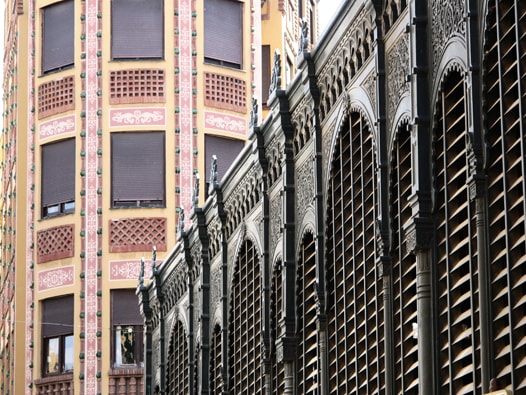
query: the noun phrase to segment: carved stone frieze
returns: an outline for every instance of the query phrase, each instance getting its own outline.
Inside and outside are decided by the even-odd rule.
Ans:
[[[211,274],[210,303],[212,307],[210,311],[215,311],[221,303],[222,291],[222,264],[218,264],[213,266],[211,270]]]
[[[279,240],[281,236],[282,216],[282,199],[280,195],[273,197],[270,203],[270,251],[274,251]]]
[[[313,204],[315,194],[314,161],[308,158],[297,171],[296,178],[296,216],[298,223],[301,223],[302,219],[306,212],[309,206]]]
[[[387,56],[387,66],[388,70],[387,77],[387,84],[388,98],[387,102],[388,120],[388,128],[394,123],[394,116],[400,100],[403,96],[409,92],[409,85],[406,81],[406,77],[409,73],[409,40],[407,34],[402,34],[394,44],[388,51]]]
[[[465,35],[466,27],[464,19],[465,7],[463,0],[433,0],[431,5],[432,9],[432,23],[431,30],[433,58],[433,76],[437,74],[438,65],[448,42],[454,35],[464,39]]]
[[[375,73],[373,70],[364,80],[362,87],[366,93],[370,100],[373,109],[376,111],[377,105],[376,82]]]

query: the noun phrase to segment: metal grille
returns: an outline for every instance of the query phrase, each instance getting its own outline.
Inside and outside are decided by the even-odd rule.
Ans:
[[[185,332],[183,324],[179,321],[177,321],[170,338],[170,343],[167,361],[167,366],[166,381],[167,389],[166,393],[175,394],[189,394],[189,383],[188,349],[187,336]]]
[[[284,365],[282,361],[278,361],[276,355],[276,347],[275,347],[278,335],[279,322],[283,311],[282,307],[283,300],[282,277],[281,268],[282,262],[278,261],[275,266],[275,267],[272,279],[271,302],[271,341],[273,364],[273,377],[274,379],[273,394],[283,394],[285,389],[284,386],[285,381],[284,377]]]
[[[475,352],[479,336],[477,284],[477,271],[476,228],[473,219],[475,212],[470,203],[467,185],[468,172],[466,146],[466,124],[463,80],[459,73],[454,72],[447,76],[443,84],[443,91],[439,93],[435,133],[435,141],[436,215],[437,261],[436,265],[437,307],[437,331],[439,346],[439,363],[441,388],[443,393],[460,394],[475,392],[474,383],[479,383]]]
[[[393,245],[393,259],[392,268],[393,288],[392,293],[393,297],[394,343],[394,377],[395,393],[408,395],[413,394],[418,394],[418,358],[417,341],[413,336],[413,325],[417,323],[416,286],[416,265],[415,256],[407,251],[404,245],[404,235],[403,226],[411,217],[411,209],[408,198],[411,194],[411,160],[410,133],[406,125],[402,125],[399,129],[393,152],[393,161],[391,177],[391,201]]]
[[[222,345],[221,338],[221,329],[219,325],[216,325],[213,332],[211,349],[210,356],[211,363],[210,364],[210,372],[211,384],[210,386],[213,394],[222,394],[222,356],[221,349]]]
[[[230,391],[234,394],[251,394],[260,393],[263,388],[263,375],[261,369],[261,283],[258,257],[253,243],[246,240],[239,254],[232,284],[229,326]]]
[[[377,282],[379,274],[375,262],[375,202],[373,193],[376,182],[373,157],[372,136],[361,115],[353,112],[340,130],[334,155],[328,196],[327,261],[327,277],[329,302],[328,311],[328,321],[329,393],[362,394],[380,393],[384,385],[383,372],[384,368],[383,333],[383,305],[381,301],[381,288]]]
[[[299,392],[304,394],[313,393],[317,393],[318,376],[317,374],[318,370],[317,335],[315,291],[316,279],[316,263],[315,254],[316,250],[314,240],[312,234],[307,234],[304,239],[298,264],[297,275],[297,314],[298,320],[297,324],[298,332],[298,364],[297,371],[298,383],[297,387]]]
[[[485,65],[486,106],[487,110],[486,122],[489,151],[488,191],[491,286],[493,317],[493,342],[495,361],[495,374],[499,389],[511,386],[516,394],[526,392],[526,289],[526,199],[525,195],[526,185],[526,109],[526,69],[525,64],[526,32],[526,6],[523,1],[490,1],[486,32]]]

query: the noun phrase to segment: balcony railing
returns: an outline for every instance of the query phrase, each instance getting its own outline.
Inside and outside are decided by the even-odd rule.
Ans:
[[[109,395],[125,394],[128,395],[137,395],[142,394],[144,382],[144,370],[141,368],[134,368],[132,369],[112,369],[109,373]]]
[[[73,374],[66,374],[64,375],[45,377],[36,381],[35,382],[36,391],[36,395],[74,395],[73,380]]]

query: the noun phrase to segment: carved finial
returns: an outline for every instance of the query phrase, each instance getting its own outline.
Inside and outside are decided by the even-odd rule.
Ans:
[[[185,224],[184,219],[185,214],[184,213],[184,208],[181,204],[181,206],[179,210],[179,218],[178,223],[179,231],[182,232],[184,231]]]
[[[156,273],[156,246],[153,246],[152,251],[152,275]]]
[[[300,24],[301,29],[299,45],[298,50],[298,54],[300,54],[307,51],[309,46],[308,28],[307,21],[303,18],[302,17]]]
[[[144,266],[145,262],[144,261],[144,257],[141,258],[140,271],[138,281],[139,282],[139,286],[142,286],[144,283]]]
[[[194,181],[194,186],[192,202],[192,208],[194,208],[198,206],[199,200],[199,184],[200,178],[199,173],[196,172],[195,174]]]
[[[217,168],[217,156],[213,154],[212,159],[210,173],[210,179],[209,181],[211,186],[215,185],[217,182],[218,177]]]
[[[257,125],[258,121],[258,104],[257,99],[256,97],[252,97],[252,106],[250,116],[250,121],[249,126],[252,127]]]
[[[274,57],[271,77],[271,81],[269,91],[269,95],[270,95],[276,90],[281,88],[281,58],[280,54],[279,49],[275,49],[274,53]]]

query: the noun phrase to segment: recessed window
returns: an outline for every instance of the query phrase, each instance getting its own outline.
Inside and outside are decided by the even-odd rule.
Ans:
[[[112,32],[111,43],[112,59],[117,60],[154,59],[163,59],[163,53],[164,41],[163,4],[163,0],[112,0],[111,16],[112,24]]]
[[[143,362],[143,320],[140,314],[137,297],[134,289],[111,290],[111,301],[112,305],[111,310],[112,330],[113,338],[112,342],[113,346],[113,367],[133,367],[142,366]]]
[[[74,0],[64,0],[42,8],[42,72],[45,73],[56,71],[70,67],[74,64]]]
[[[41,147],[42,159],[42,193],[41,197],[42,213],[43,218],[72,213],[75,208],[75,140],[71,138],[52,143],[46,144]]]
[[[164,132],[120,132],[111,134],[112,164],[112,207],[165,207],[165,137]]]
[[[72,372],[74,365],[74,309],[73,296],[69,295],[61,297],[44,300],[42,303],[42,331],[43,359],[42,364],[44,376],[53,375],[57,375]]]
[[[205,62],[238,69],[242,69],[243,51],[243,3],[233,0],[205,0],[204,21],[205,38],[204,47],[204,52]]]

